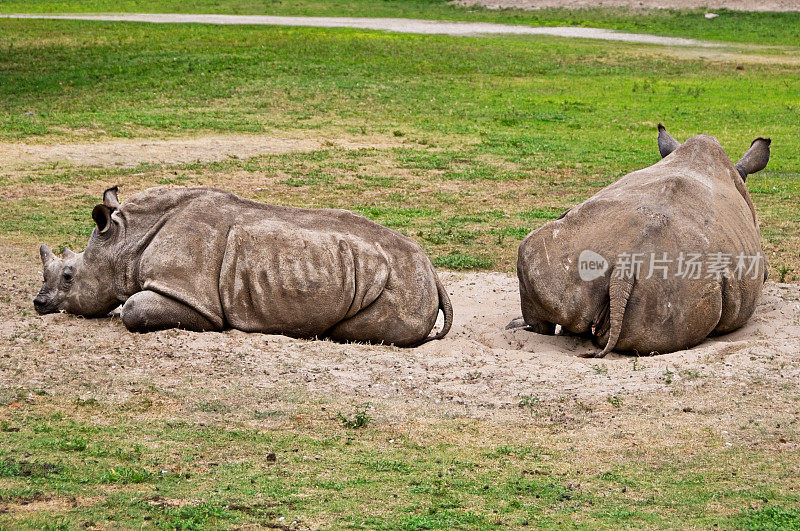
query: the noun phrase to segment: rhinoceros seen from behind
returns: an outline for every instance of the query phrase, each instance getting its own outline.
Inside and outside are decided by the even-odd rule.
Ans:
[[[590,336],[604,350],[586,356],[603,356],[613,349],[644,354],[663,353],[693,347],[709,335],[730,332],[742,326],[753,313],[766,276],[766,263],[761,251],[760,232],[753,205],[745,183],[748,174],[762,170],[768,162],[770,139],[757,138],[735,166],[715,138],[702,135],[693,137],[681,145],[659,124],[658,146],[663,159],[654,165],[627,175],[527,236],[519,247],[517,264],[523,317],[509,323],[509,328],[527,325],[533,331],[551,335],[559,324],[564,331]]]
[[[276,333],[299,337],[326,337],[342,341],[358,341],[410,346],[445,336],[452,325],[452,306],[423,248],[411,240],[350,211],[304,209],[260,204],[223,191],[204,188],[154,188],[135,195],[120,205],[115,186],[104,193],[103,201],[91,213],[96,224],[84,253],[65,250],[62,259],[55,256],[45,244],[40,249],[45,283],[33,302],[38,313],[62,311],[87,316],[103,316],[122,303],[121,318],[128,330],[141,332],[177,327],[198,331],[222,330],[229,327],[250,332]],[[444,326],[434,337],[429,337],[441,308],[444,314]]]

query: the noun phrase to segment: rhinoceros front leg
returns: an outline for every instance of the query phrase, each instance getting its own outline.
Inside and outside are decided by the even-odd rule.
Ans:
[[[121,316],[123,322],[127,329],[133,332],[146,332],[174,328],[180,328],[195,331],[215,331],[221,329],[192,308],[180,302],[152,291],[143,291],[135,294],[128,299],[122,307]]]

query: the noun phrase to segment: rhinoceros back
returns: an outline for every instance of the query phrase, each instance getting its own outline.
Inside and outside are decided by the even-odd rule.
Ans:
[[[220,273],[219,292],[225,318],[231,327],[246,331],[289,334],[304,337],[320,336],[337,323],[351,317],[372,303],[383,291],[389,276],[389,262],[379,244],[369,243],[357,236],[302,228],[296,225],[276,220],[264,220],[256,223],[232,227],[230,231]]]

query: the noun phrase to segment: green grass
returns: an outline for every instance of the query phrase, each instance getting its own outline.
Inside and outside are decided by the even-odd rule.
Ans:
[[[431,529],[548,526],[592,528],[684,526],[761,529],[797,528],[799,497],[793,489],[791,472],[797,453],[721,448],[714,438],[697,433],[694,440],[704,451],[677,462],[672,447],[635,448],[623,441],[608,441],[615,449],[596,456],[557,441],[559,434],[542,424],[531,438],[522,431],[512,446],[485,421],[448,420],[432,425],[394,426],[378,420],[353,429],[307,403],[303,415],[316,420],[310,425],[285,421],[277,429],[263,430],[236,419],[217,423],[157,416],[145,421],[111,404],[99,403],[89,416],[49,397],[17,410],[5,410],[1,415],[19,431],[3,433],[0,454],[0,507],[11,507],[11,512],[0,511],[0,527],[36,527],[47,521],[69,529],[83,526],[196,528],[250,525],[292,525],[379,529]],[[775,477],[769,485],[753,481],[767,470]],[[22,503],[40,510],[15,511]],[[78,438],[87,442],[77,448],[68,443]]]
[[[788,138],[800,100],[799,68],[779,65],[751,65],[740,71],[727,64],[711,65],[701,60],[679,60],[658,54],[658,48],[542,38],[455,38],[296,28],[245,28],[4,20],[0,22],[2,125],[0,136],[10,138],[44,134],[67,134],[74,128],[119,136],[212,130],[249,132],[280,129],[365,131],[389,134],[401,126],[411,138],[453,136],[479,139],[478,150],[522,163],[529,169],[577,168],[612,175],[653,160],[653,121],[664,121],[678,138],[704,130],[718,135],[734,156],[747,147],[754,133]],[[436,153],[406,153],[401,161],[413,168],[449,170],[445,178],[482,178],[503,173],[502,169],[482,164],[459,165],[460,147]],[[797,166],[796,154],[777,145],[773,170]],[[752,94],[765,95],[754,105]]]
[[[85,215],[95,199],[84,191],[91,182],[121,182],[124,186],[183,185],[212,182],[258,199],[302,206],[329,206],[352,209],[420,240],[442,267],[512,270],[515,244],[527,230],[534,229],[627,172],[657,161],[654,124],[663,120],[679,140],[700,132],[716,135],[735,160],[758,134],[773,137],[773,157],[767,170],[749,178],[774,276],[794,280],[800,270],[798,202],[800,153],[794,146],[797,112],[800,107],[800,67],[776,63],[718,62],[672,57],[656,47],[545,38],[449,38],[334,29],[229,27],[2,20],[0,26],[0,138],[53,141],[92,137],[290,131],[303,137],[375,136],[392,139],[399,147],[345,152],[325,148],[312,153],[180,166],[144,165],[131,170],[50,168],[20,173],[0,171],[0,186],[25,187],[32,192],[8,196],[0,217],[0,231],[23,235],[57,235],[58,242],[78,246],[91,228]],[[266,177],[281,193],[237,187],[236,179],[219,174],[236,171]],[[67,188],[69,202],[43,201],[52,188],[61,197]]]
[[[713,11],[721,16],[713,20],[703,18],[704,10],[667,10],[633,11],[625,9],[599,8],[577,10],[551,9],[528,11],[510,9],[502,10],[491,10],[472,7],[468,8],[449,5],[446,0],[302,0],[291,2],[280,0],[233,0],[222,2],[218,0],[202,0],[189,3],[172,0],[100,0],[80,1],[76,0],[46,1],[0,0],[0,13],[48,12],[53,13],[110,12],[203,13],[321,16],[400,17],[413,18],[482,21],[543,26],[588,26],[644,33],[652,33],[733,42],[800,46],[800,13],[748,13],[722,9]]]

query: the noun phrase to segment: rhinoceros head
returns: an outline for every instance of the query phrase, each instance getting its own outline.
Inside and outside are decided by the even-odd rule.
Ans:
[[[61,258],[57,257],[47,245],[40,245],[40,256],[42,261],[43,285],[33,302],[37,313],[44,314],[65,311],[69,313],[88,316],[104,316],[119,304],[114,284],[115,280],[113,255],[104,244],[104,240],[108,240],[116,226],[110,215],[119,205],[115,187],[105,191],[103,203],[95,207],[92,214],[97,226],[85,251],[77,254],[66,247]]]

